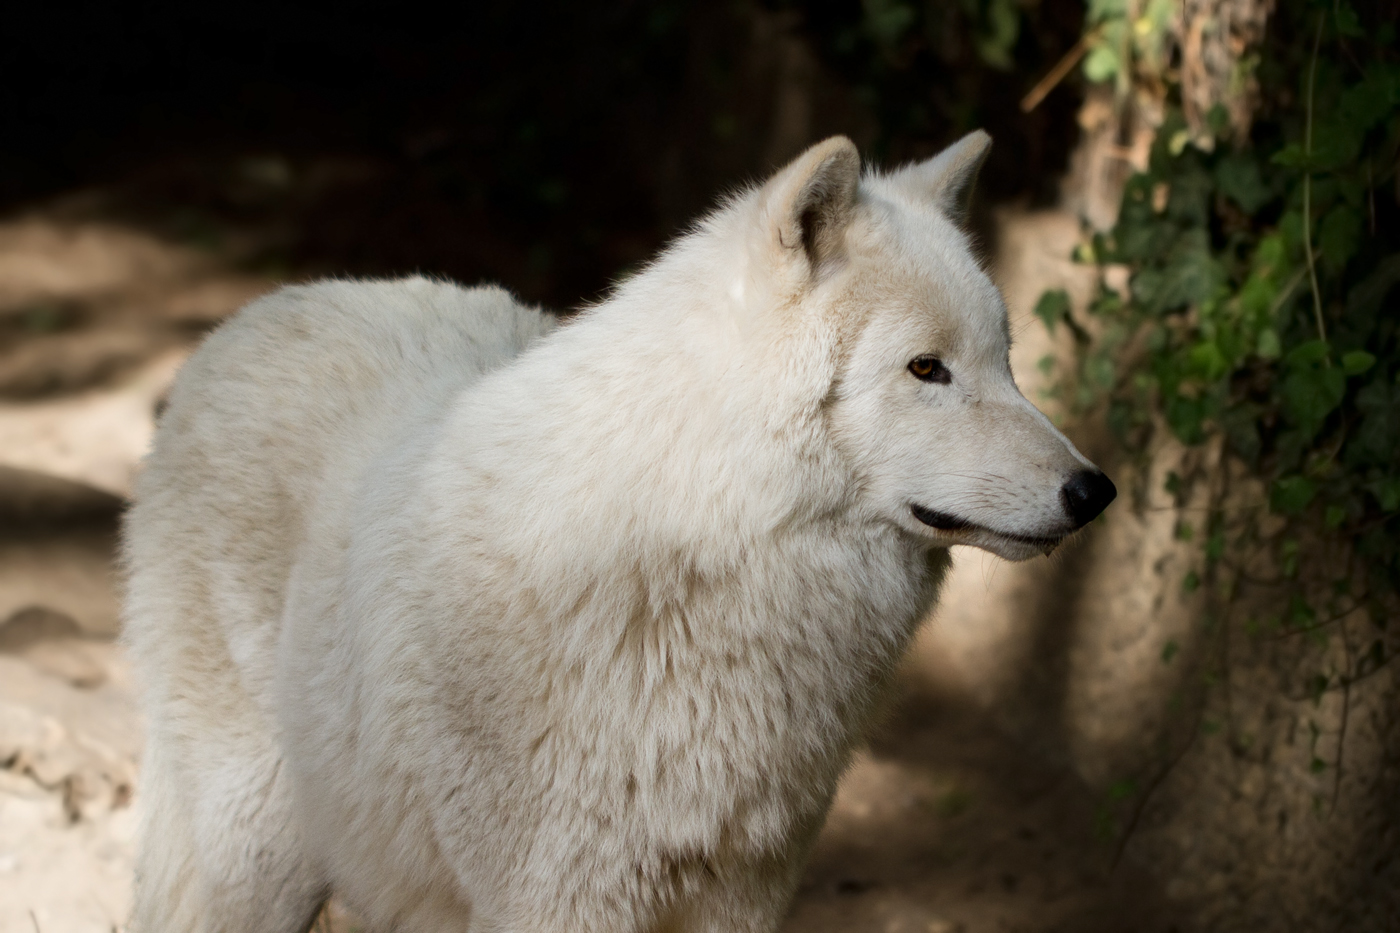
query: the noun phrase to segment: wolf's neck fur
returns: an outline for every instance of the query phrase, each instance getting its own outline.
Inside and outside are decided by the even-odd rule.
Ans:
[[[831,380],[830,348],[806,345],[799,334],[763,341],[729,339],[727,331],[771,326],[743,318],[755,313],[741,253],[723,245],[715,227],[734,220],[722,213],[597,307],[463,394],[447,420],[429,470],[430,501],[443,504],[440,516],[468,552],[501,562],[502,577],[523,575],[533,596],[586,626],[614,627],[667,617],[704,616],[700,629],[684,635],[731,645],[735,628],[785,639],[820,638],[866,681],[894,662],[933,595],[944,564],[898,529],[862,515],[855,480],[826,435],[821,404]],[[782,593],[768,605],[705,604],[708,589],[719,595]],[[616,630],[596,643],[628,639]],[[808,324],[795,319],[785,326],[795,331]]]
[[[755,321],[741,252],[725,245],[713,229],[704,229],[679,241],[653,266],[619,289],[613,298],[568,323],[519,359],[464,392],[447,422],[440,447],[453,471],[476,475],[482,483],[513,485],[519,494],[488,499],[529,503],[525,514],[499,517],[522,533],[559,550],[579,542],[570,559],[607,566],[650,549],[689,551],[695,559],[730,563],[754,537],[785,533],[811,521],[862,523],[855,497],[855,481],[824,430],[822,405],[834,368],[829,348],[807,346],[796,333],[764,335],[755,347],[752,330],[798,330],[809,323]],[[518,469],[525,450],[534,469]]]

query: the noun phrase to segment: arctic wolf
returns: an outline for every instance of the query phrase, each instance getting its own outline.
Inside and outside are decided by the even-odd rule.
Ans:
[[[956,222],[990,139],[976,132],[929,161],[887,174],[862,171],[855,146],[840,136],[816,145],[762,185],[729,201],[603,302],[563,324],[493,288],[464,289],[438,281],[330,282],[286,289],[252,304],[214,334],[181,372],[127,522],[128,628],[150,715],[134,930],[300,933],[333,892],[377,931],[626,932],[770,931],[779,923],[850,755],[916,626],[930,611],[953,544],[974,545],[1015,560],[1047,552],[1111,501],[1114,487],[1018,391],[1009,369],[1006,309]]]

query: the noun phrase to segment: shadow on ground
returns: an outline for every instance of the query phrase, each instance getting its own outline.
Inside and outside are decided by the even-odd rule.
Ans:
[[[847,776],[784,930],[947,933],[980,931],[1094,933],[1167,933],[1179,928],[1154,879],[1131,861],[1112,866],[1113,845],[1096,835],[1094,797],[1070,772],[1049,765],[1007,738],[982,711],[944,690],[929,675],[907,671],[902,680],[897,702],[871,744]]]

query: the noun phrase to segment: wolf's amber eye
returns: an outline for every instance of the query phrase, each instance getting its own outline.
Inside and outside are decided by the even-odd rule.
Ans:
[[[951,380],[951,373],[938,358],[930,356],[920,356],[911,361],[908,366],[909,372],[922,381],[939,384],[949,384]]]

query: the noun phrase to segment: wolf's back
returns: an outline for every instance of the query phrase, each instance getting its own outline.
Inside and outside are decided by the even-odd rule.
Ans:
[[[469,289],[417,277],[398,281],[332,281],[286,288],[250,304],[214,333],[188,361],[176,381],[126,523],[127,635],[155,711],[162,695],[187,696],[189,691],[169,678],[233,666],[243,689],[256,700],[265,697],[288,579],[298,550],[328,493],[343,496],[373,460],[409,426],[422,423],[465,386],[513,358],[553,325],[553,317],[519,303],[494,286]]]

